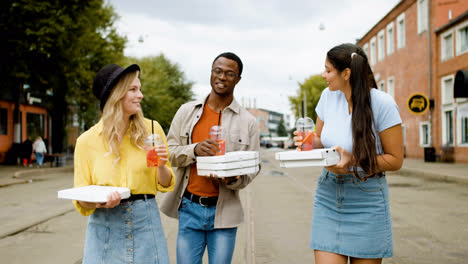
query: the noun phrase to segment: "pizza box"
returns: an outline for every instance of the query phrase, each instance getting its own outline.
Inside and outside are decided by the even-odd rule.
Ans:
[[[121,199],[125,199],[130,197],[131,193],[129,188],[122,187],[106,186],[92,185],[87,186],[79,187],[76,188],[66,189],[58,191],[58,198],[63,199],[67,199],[81,201],[99,203],[103,203],[107,202],[109,196],[112,192],[117,191],[121,194]]]
[[[325,166],[329,166],[337,164],[340,160],[340,158],[338,157],[331,157],[323,159],[303,160],[296,160],[280,161],[280,167],[286,168],[307,167],[320,166],[324,167]]]
[[[324,159],[330,157],[335,157],[339,156],[338,152],[335,149],[331,148],[324,148],[322,149],[314,149],[310,151],[299,151],[295,150],[293,151],[277,152],[275,155],[277,160],[283,161],[290,160],[307,160]]]
[[[197,159],[197,163],[220,163],[233,162],[247,160],[258,159],[259,156],[257,151],[236,151],[232,152],[228,152],[224,154],[226,155],[216,156],[198,156]]]
[[[255,166],[259,164],[259,162],[258,158],[254,159],[253,159],[241,161],[228,162],[222,163],[197,163],[197,169],[208,170],[225,170],[236,169]]]
[[[289,168],[301,167],[322,166],[330,166],[339,163],[340,159],[340,154],[334,149],[329,148],[325,149],[315,149],[311,151],[296,151],[276,152],[276,159],[280,161],[280,167]]]
[[[201,176],[208,176],[211,174],[215,174],[219,177],[229,177],[243,175],[256,173],[259,171],[259,167],[260,166],[256,165],[255,166],[242,168],[237,169],[221,170],[210,170],[198,169],[197,167],[197,174]]]

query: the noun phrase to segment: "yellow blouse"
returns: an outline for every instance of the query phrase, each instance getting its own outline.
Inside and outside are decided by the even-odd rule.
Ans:
[[[113,166],[114,155],[105,155],[108,151],[104,143],[104,139],[102,135],[103,123],[101,119],[97,124],[81,135],[77,140],[74,157],[74,187],[80,187],[90,185],[95,185],[125,187],[129,188],[132,194],[157,194],[157,192],[164,192],[173,191],[175,183],[175,177],[169,161],[166,164],[172,175],[171,183],[167,188],[158,183],[157,174],[157,168],[148,168],[146,164],[146,152],[131,143],[128,133],[124,136],[121,146],[120,153],[120,160]],[[82,207],[78,202],[73,201],[75,207],[78,212],[85,216],[91,215],[95,209],[89,209]],[[165,134],[158,122],[154,121],[155,134],[161,135],[167,148],[167,143]],[[150,131],[151,124],[151,120],[145,119]]]

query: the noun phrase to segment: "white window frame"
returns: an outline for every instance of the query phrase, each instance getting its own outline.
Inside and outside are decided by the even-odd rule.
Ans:
[[[467,52],[468,52],[468,48],[462,51],[461,48],[461,37],[460,30],[463,28],[468,27],[468,21],[465,22],[457,26],[455,30],[456,32],[456,41],[455,39],[456,45],[456,55],[458,56]]]
[[[464,115],[463,116],[460,112],[460,109],[461,107],[466,108],[468,108],[468,103],[466,103],[457,106],[457,146],[466,147],[468,147],[468,142],[462,142],[462,138],[464,137],[463,132],[464,132],[463,129],[462,124],[463,126],[462,118],[467,118],[468,120],[468,116]]]
[[[401,124],[402,129],[403,143],[404,146],[406,146],[406,127],[404,123]]]
[[[385,57],[385,30],[383,29],[379,31],[377,37],[377,47],[378,61],[382,61]]]
[[[397,18],[396,26],[397,32],[396,30],[397,42],[397,48],[400,49],[405,47],[406,33],[406,32],[405,13],[401,13]],[[400,27],[401,21],[403,24],[403,33],[400,33],[401,28]]]
[[[452,84],[454,84],[454,82],[455,78],[453,74],[451,75],[445,76],[441,78],[441,105],[444,106],[452,106],[454,101],[453,92],[453,86],[448,88],[446,87],[445,86],[445,81],[449,80],[450,79],[452,80]],[[445,94],[446,94],[445,90],[447,89],[451,89],[451,98],[446,98]]]
[[[385,88],[385,80],[381,80],[378,84],[378,87],[377,88],[382,91],[384,92],[386,91]]]
[[[417,0],[417,20],[418,34],[420,34],[426,31],[428,27],[428,0]]]
[[[420,146],[423,147],[428,147],[432,145],[431,132],[431,126],[429,122],[427,121],[423,121],[425,122],[420,122],[419,128]],[[424,131],[424,127],[427,126],[427,130],[428,136],[427,134],[428,142],[424,143],[424,137],[425,139]]]
[[[376,47],[377,49],[376,42],[376,38],[375,36],[371,38],[370,45],[370,62],[371,66],[375,65],[376,63]]]
[[[387,81],[386,92],[392,96],[394,99],[395,97],[395,78],[392,76],[387,79]],[[391,87],[390,83],[394,84]]]
[[[454,47],[453,43],[454,37],[453,30],[449,30],[440,35],[441,47],[441,61],[445,61],[454,57]],[[450,35],[452,36],[452,51],[451,55],[448,56],[450,57],[445,57],[445,49],[447,48],[445,44],[445,38]]]
[[[456,141],[454,133],[452,136],[454,142],[450,144],[448,144],[447,137],[447,131],[446,122],[447,124],[446,116],[446,112],[452,111],[452,118],[453,124],[452,132],[455,133],[455,128],[456,130],[455,124],[455,120],[454,115],[455,109],[452,104],[452,106],[446,106],[442,108],[441,115],[442,125],[441,123],[442,135],[442,144],[445,146],[454,146]]]
[[[369,60],[369,45],[370,44],[366,43],[363,45],[363,50],[368,58]]]
[[[394,39],[395,33],[394,23],[392,20],[386,27],[386,31],[387,35],[386,39],[387,45],[387,56],[394,53],[395,47],[395,37]],[[390,32],[391,29],[391,34]]]

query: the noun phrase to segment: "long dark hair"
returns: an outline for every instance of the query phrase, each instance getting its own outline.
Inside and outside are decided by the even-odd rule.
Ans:
[[[368,59],[364,51],[357,45],[347,43],[339,45],[331,49],[327,54],[327,59],[337,70],[340,73],[348,67],[351,71],[350,79],[351,91],[352,113],[352,130],[353,144],[352,153],[355,162],[353,171],[356,176],[360,178],[357,171],[356,166],[360,167],[367,173],[366,177],[374,175],[377,171],[377,161],[376,138],[374,131],[374,119],[371,104],[370,91],[376,84],[374,76],[368,62]]]

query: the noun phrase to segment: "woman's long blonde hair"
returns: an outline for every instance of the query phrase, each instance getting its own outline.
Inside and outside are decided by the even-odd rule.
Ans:
[[[114,87],[104,107],[102,116],[103,124],[103,136],[107,144],[109,152],[105,155],[114,155],[114,166],[120,159],[120,146],[122,139],[119,132],[125,129],[123,120],[124,116],[123,105],[122,101],[130,87],[130,86],[134,79],[138,77],[139,72],[135,71],[124,75]],[[144,119],[142,111],[140,111],[130,117],[130,142],[136,146],[142,148],[145,137],[149,134]],[[125,135],[126,131],[122,135],[122,137]]]

